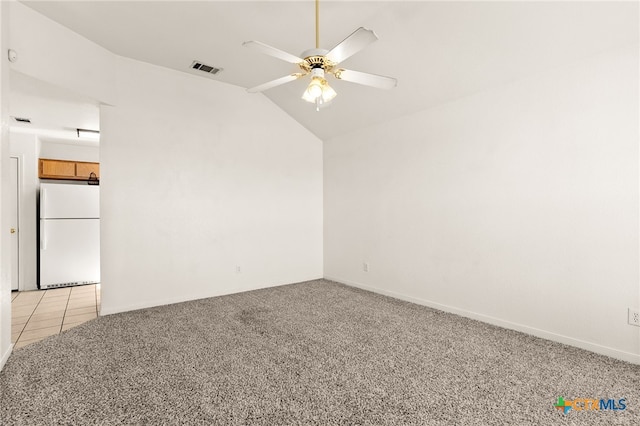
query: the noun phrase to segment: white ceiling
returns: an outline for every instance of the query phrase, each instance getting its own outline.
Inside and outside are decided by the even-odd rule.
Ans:
[[[638,43],[638,5],[630,2],[566,2],[354,1],[321,1],[320,24],[321,47],[330,49],[358,27],[363,26],[374,30],[381,39],[342,63],[344,68],[397,77],[398,88],[385,91],[336,80],[329,81],[339,94],[330,107],[316,112],[313,106],[300,99],[306,82],[296,81],[264,92],[272,101],[323,140],[369,125],[426,109],[546,70],[566,65],[587,56],[619,46]],[[212,79],[248,88],[294,72],[296,66],[242,47],[242,41],[257,40],[297,55],[315,45],[314,1],[178,1],[22,1],[28,6],[119,55],[186,72],[193,59],[225,69]]]
[[[71,142],[82,145],[97,145],[99,141],[94,138],[88,138],[78,137],[77,129],[99,130],[99,108],[96,101],[17,72],[12,71],[10,75],[10,102],[9,109],[11,118],[10,125],[13,132],[35,134],[39,135],[41,140],[55,142]],[[30,119],[31,123],[27,124],[15,121],[16,117]]]

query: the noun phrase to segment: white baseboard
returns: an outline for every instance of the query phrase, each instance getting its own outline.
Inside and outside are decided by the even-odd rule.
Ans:
[[[5,352],[0,359],[0,371],[2,370],[13,350],[14,345],[13,343],[9,345],[9,346]]]
[[[168,305],[190,301],[236,293],[238,291],[232,291],[230,292],[223,292],[206,295],[181,295],[176,297],[152,300],[146,300],[142,302],[104,307],[104,299],[100,307],[99,315],[102,316],[156,307]]]
[[[149,308],[202,299],[240,293],[273,287],[288,285],[293,283],[287,282],[283,283],[260,285],[249,285],[243,288],[230,288],[225,290],[212,292],[205,294],[201,294],[181,295],[176,297],[153,300],[144,300],[146,301],[131,304],[112,306],[104,306],[104,297],[100,308],[99,315],[102,316]],[[303,282],[322,279],[322,277],[303,279]]]
[[[640,355],[623,351],[574,338],[540,329],[465,310],[431,301],[373,287],[359,283],[335,277],[325,276],[325,279],[380,294],[447,312],[494,325],[504,328],[521,332],[552,341],[583,349],[635,364],[640,365]]]
[[[184,302],[196,299],[189,296],[182,295],[178,297],[150,300],[146,300],[142,302],[112,306],[105,306],[104,301],[104,295],[99,310],[99,316],[103,316],[126,312],[155,307],[167,305]]]

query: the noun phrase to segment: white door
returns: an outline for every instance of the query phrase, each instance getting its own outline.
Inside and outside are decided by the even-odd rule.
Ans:
[[[9,221],[10,219],[10,234],[11,244],[10,248],[11,256],[11,290],[19,290],[19,212],[19,165],[17,157],[10,157],[10,177],[11,195]]]

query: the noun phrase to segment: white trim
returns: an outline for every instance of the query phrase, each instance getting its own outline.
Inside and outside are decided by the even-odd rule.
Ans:
[[[12,344],[10,344],[7,350],[2,356],[2,358],[0,358],[0,371],[2,370],[13,350],[14,346],[13,342]]]
[[[638,289],[638,296],[636,302],[638,305],[636,306],[640,306],[640,280],[637,285]],[[640,97],[640,88],[639,86],[636,95]],[[636,18],[637,20],[640,16],[640,8],[638,11],[638,15]],[[639,338],[640,336],[640,326],[637,331]],[[640,131],[640,121],[638,121],[638,131]],[[639,151],[638,164],[640,164],[640,153]],[[638,218],[639,224],[640,222],[640,214]],[[639,261],[638,267],[640,270],[640,263]],[[640,182],[640,174],[639,176],[639,184]],[[639,249],[640,247],[640,240],[639,242]],[[640,195],[640,192],[637,194]]]
[[[99,311],[99,316],[103,316],[126,312],[155,307],[168,305],[212,297],[220,296],[234,293],[229,291],[229,293],[225,293],[199,296],[180,296],[171,298],[154,300],[147,300],[143,302],[123,305],[105,308],[104,305],[104,298],[101,298],[101,305]]]
[[[238,288],[220,292],[208,294],[194,295],[183,295],[176,297],[149,301],[148,299],[143,302],[126,305],[104,308],[104,297],[101,298],[101,304],[99,312],[99,316],[103,316],[143,309],[185,302],[241,293],[268,288],[278,287],[298,283],[298,281],[292,283],[290,282],[275,284],[259,285],[238,289]],[[306,282],[324,279],[321,277],[305,279],[299,282]]]
[[[23,272],[25,247],[22,235],[22,223],[23,225],[22,217],[23,211],[22,207],[23,191],[23,154],[9,155],[10,160],[14,157],[17,161],[17,207],[16,205],[17,213],[17,221],[16,225],[18,234],[17,238],[18,240],[18,284],[17,291],[24,291],[24,276]],[[14,291],[12,287],[11,291]]]
[[[406,295],[392,291],[384,290],[340,278],[325,276],[325,279],[387,296],[440,310],[501,327],[521,332],[552,341],[583,349],[635,364],[640,365],[640,354],[636,354],[618,350],[614,348],[608,347],[540,329],[465,310],[431,301]]]

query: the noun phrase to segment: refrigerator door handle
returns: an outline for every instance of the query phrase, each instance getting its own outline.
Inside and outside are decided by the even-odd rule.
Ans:
[[[47,246],[46,235],[46,218],[45,220],[46,214],[46,195],[47,191],[46,188],[42,188],[40,192],[40,210],[41,214],[40,227],[40,248],[45,251]]]
[[[46,227],[46,220],[40,220],[40,247],[42,250],[46,250],[47,248]]]

